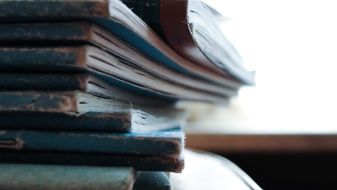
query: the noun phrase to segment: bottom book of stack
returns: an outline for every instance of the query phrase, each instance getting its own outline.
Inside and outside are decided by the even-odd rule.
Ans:
[[[129,167],[110,167],[88,166],[51,165],[12,164],[0,164],[0,170],[5,172],[0,172],[0,188],[4,190],[24,190],[28,189],[41,190],[81,190],[85,189],[96,190],[148,190],[152,189],[165,190],[171,189],[171,186],[168,173],[164,172],[138,172]]]

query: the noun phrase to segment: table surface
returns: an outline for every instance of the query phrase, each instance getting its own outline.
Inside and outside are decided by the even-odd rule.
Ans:
[[[279,153],[286,152],[297,152],[301,153],[306,152],[337,152],[337,133],[333,133],[324,131],[300,130],[281,130],[272,128],[268,130],[258,130],[252,127],[243,127],[225,126],[221,124],[216,125],[212,124],[206,126],[204,122],[203,125],[198,125],[188,126],[186,129],[186,145],[187,147],[200,149],[208,151],[223,153],[233,153],[266,152],[275,152]]]
[[[324,135],[318,134],[316,135],[300,134],[235,134],[187,134],[186,141],[186,146],[192,148],[202,149],[203,150],[221,153],[238,153],[271,152],[275,152],[279,153],[286,152],[302,153],[307,152],[324,152],[324,153],[337,151],[337,135]]]

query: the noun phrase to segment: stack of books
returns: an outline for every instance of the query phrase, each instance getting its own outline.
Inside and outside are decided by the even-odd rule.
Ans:
[[[5,0],[0,2],[0,160],[0,189],[170,189],[169,172],[181,172],[184,164],[184,134],[181,128],[186,120],[186,113],[174,105],[179,100],[208,102],[218,104],[226,104],[231,96],[235,96],[241,86],[254,83],[253,74],[245,70],[238,55],[223,36],[204,30],[202,19],[188,20],[181,26],[180,18],[193,18],[186,15],[178,15],[169,19],[173,4],[179,7],[179,12],[195,13],[199,5],[206,14],[215,14],[213,10],[200,2],[192,1],[176,1],[167,4],[163,1],[154,1],[147,7],[148,1],[92,0]],[[160,19],[150,20],[145,16],[155,12],[159,14]]]

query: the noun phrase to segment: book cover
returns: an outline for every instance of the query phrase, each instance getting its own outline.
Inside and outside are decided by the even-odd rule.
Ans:
[[[122,167],[75,166],[63,165],[44,165],[22,164],[6,164],[0,163],[0,189],[21,190],[29,189],[40,190],[81,190],[85,189],[96,190],[132,190],[136,176],[136,172],[132,168]]]
[[[118,133],[108,132],[80,132],[50,131],[24,130],[0,130],[0,149],[4,150],[33,151],[45,151],[91,153],[130,155],[143,155],[162,156],[178,158],[181,155],[184,144],[184,134],[179,127],[178,129],[165,130],[161,131],[141,132]]]
[[[181,172],[184,167],[184,159],[183,154],[177,158],[162,156],[133,155],[100,154],[96,153],[94,154],[86,153],[64,152],[26,151],[6,150],[0,150],[0,161],[3,163],[15,163],[40,164],[63,165],[74,165],[97,166],[115,166],[132,167],[137,170],[146,171],[158,171],[177,172]]]

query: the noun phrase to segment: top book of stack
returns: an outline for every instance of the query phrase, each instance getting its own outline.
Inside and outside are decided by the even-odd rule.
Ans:
[[[89,71],[97,77],[125,89],[141,95],[158,97],[173,100],[184,100],[201,101],[217,103],[226,102],[231,96],[235,96],[241,86],[254,84],[254,74],[245,70],[239,55],[222,34],[214,22],[205,22],[203,14],[207,17],[213,15],[214,11],[201,2],[195,0],[170,1],[158,0],[154,1],[106,0],[57,0],[40,1],[36,0],[9,1],[5,0],[0,2],[0,21],[8,24],[0,26],[0,40],[9,44],[31,41],[47,41],[51,42],[74,41],[81,43],[88,42],[95,47],[74,47],[65,52],[57,49],[44,49],[41,53],[46,55],[59,53],[76,55],[72,63],[77,69]],[[14,56],[9,55],[18,55],[17,49],[7,47],[0,50],[3,54],[0,67],[5,71],[7,62],[24,63]],[[23,54],[27,55],[39,52],[38,48],[28,47]],[[64,62],[64,58],[59,60],[42,60],[42,62]],[[61,67],[50,67],[57,70]],[[16,68],[24,68],[19,64]],[[81,65],[76,65],[80,59]],[[112,59],[111,54],[117,58]],[[30,61],[25,59],[25,64]],[[28,64],[28,68],[34,69]],[[48,71],[48,67],[42,67]],[[45,56],[49,59],[54,57]],[[150,16],[144,13],[151,13]]]

